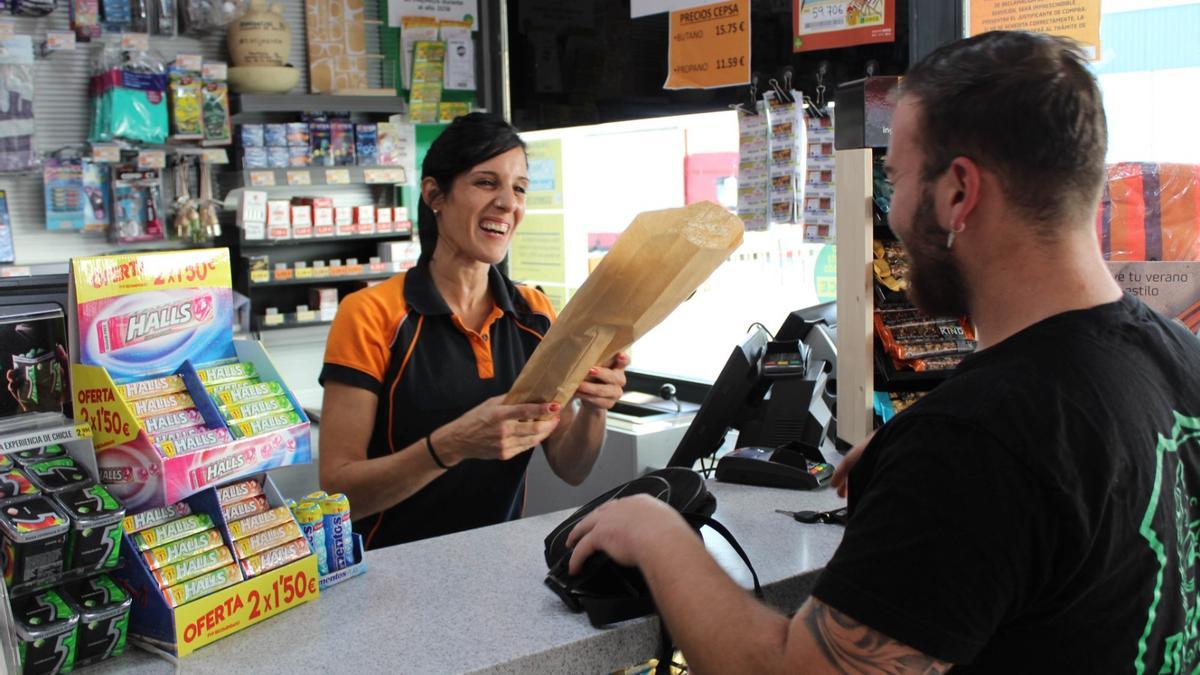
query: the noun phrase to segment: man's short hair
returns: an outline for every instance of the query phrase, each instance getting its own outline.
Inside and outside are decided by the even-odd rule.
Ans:
[[[919,102],[920,145],[925,156],[923,175],[929,181],[943,173],[956,156],[968,157],[997,173],[1009,202],[1038,224],[1046,227],[1068,221],[1078,221],[1094,213],[1105,176],[1107,141],[1106,120],[1099,88],[1077,43],[1067,39],[1022,31],[993,31],[940,47],[911,68],[901,83],[901,96],[914,96]]]

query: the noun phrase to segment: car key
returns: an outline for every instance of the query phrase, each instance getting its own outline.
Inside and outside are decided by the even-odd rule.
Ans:
[[[780,509],[776,509],[775,512],[790,516],[796,521],[807,524],[820,523],[845,524],[848,516],[846,507],[844,507],[831,511],[822,512],[816,511],[799,511],[795,512]]]

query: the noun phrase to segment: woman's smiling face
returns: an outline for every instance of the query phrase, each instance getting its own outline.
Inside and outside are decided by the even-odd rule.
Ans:
[[[513,232],[524,217],[526,192],[529,184],[526,152],[518,146],[483,162],[456,177],[448,193],[439,193],[428,202],[437,214],[439,243],[438,249],[446,248],[460,256],[492,265],[499,263],[507,254]]]

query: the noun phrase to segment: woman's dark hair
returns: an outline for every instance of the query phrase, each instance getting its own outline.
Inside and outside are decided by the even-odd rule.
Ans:
[[[514,127],[498,116],[488,113],[474,112],[455,119],[430,146],[422,164],[422,178],[434,178],[441,193],[449,192],[456,177],[468,171],[479,164],[518,147],[525,149],[526,145]],[[418,209],[418,231],[421,248],[421,262],[427,262],[431,258],[437,243],[438,231],[436,217],[422,196]]]

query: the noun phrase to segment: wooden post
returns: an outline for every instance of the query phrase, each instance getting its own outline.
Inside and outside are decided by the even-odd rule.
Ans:
[[[862,440],[873,428],[873,353],[872,220],[873,173],[871,148],[836,151],[836,211],[838,348],[837,387],[837,434],[840,439],[853,444]]]

